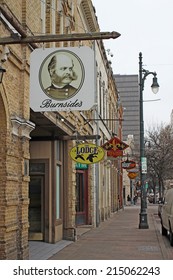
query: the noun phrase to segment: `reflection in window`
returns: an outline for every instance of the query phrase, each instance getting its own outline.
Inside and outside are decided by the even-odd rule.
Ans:
[[[30,162],[29,169],[30,173],[45,173],[45,163],[41,163],[37,162],[33,163],[34,162]]]
[[[85,208],[84,197],[84,177],[82,173],[77,173],[76,176],[76,212],[83,212]]]

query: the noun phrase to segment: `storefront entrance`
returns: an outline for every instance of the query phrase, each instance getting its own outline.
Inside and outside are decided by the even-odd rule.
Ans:
[[[44,240],[44,233],[43,235],[44,227],[44,218],[43,220],[44,215],[43,211],[44,207],[43,192],[44,194],[44,176],[31,175],[30,179],[29,192],[30,201],[29,210],[29,225],[30,223],[29,232],[29,240]]]
[[[88,222],[88,177],[87,173],[88,174],[87,170],[76,170],[76,225],[78,225],[87,224]]]

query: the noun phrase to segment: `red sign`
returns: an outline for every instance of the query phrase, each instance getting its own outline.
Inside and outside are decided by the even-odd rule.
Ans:
[[[114,157],[123,156],[123,150],[124,150],[129,147],[126,143],[122,141],[117,137],[114,137],[112,138],[104,144],[102,146],[106,151],[107,149],[107,156],[110,157]]]
[[[107,156],[110,157],[114,157],[123,156],[123,151],[121,150],[116,149],[118,150],[116,150],[112,149],[107,151]]]
[[[136,167],[136,162],[135,162],[131,160],[130,161],[128,160],[124,161],[122,163],[122,168],[125,169],[132,169]]]
[[[102,147],[107,150],[112,150],[110,149],[118,150],[116,149],[120,150],[124,150],[128,147],[130,146],[128,145],[124,142],[122,141],[117,137],[114,137],[112,138],[104,144],[103,145]]]

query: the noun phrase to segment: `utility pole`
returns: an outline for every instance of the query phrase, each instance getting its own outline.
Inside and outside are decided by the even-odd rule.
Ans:
[[[142,54],[140,51],[139,56],[139,79],[140,99],[140,149],[140,170],[141,190],[141,207],[139,217],[139,229],[149,229],[147,217],[147,213],[146,208],[147,210],[146,191],[146,182],[147,164],[144,149],[145,151],[144,134],[144,124],[143,103],[143,98],[144,84],[145,80],[148,75],[153,75],[153,82],[151,86],[153,93],[157,93],[159,89],[159,86],[157,80],[157,76],[156,72],[151,72],[143,68],[142,58]]]

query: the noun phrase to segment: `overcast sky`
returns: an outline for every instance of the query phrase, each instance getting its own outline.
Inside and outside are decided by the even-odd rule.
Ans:
[[[144,101],[159,99],[159,101],[144,102],[144,112],[145,128],[162,123],[167,125],[170,121],[170,115],[173,108],[173,0],[108,0],[104,1],[98,0],[92,0],[93,4],[95,7],[101,31],[118,31],[121,35],[119,38],[115,39],[104,40],[105,48],[110,50],[114,57],[108,56],[111,61],[114,74],[139,74],[139,52],[142,52],[143,58],[143,68],[152,72],[157,72],[158,82],[160,86],[158,94],[154,95],[151,90],[152,79],[152,75],[147,76],[144,86],[144,92],[143,97]]]

